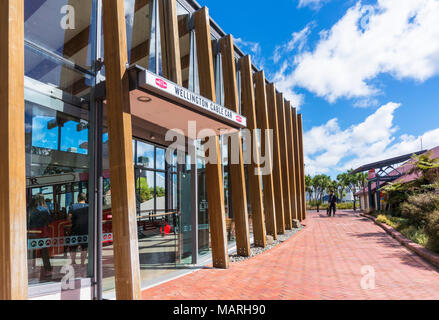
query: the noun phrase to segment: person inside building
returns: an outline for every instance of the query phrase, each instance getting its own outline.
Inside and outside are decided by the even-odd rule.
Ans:
[[[52,221],[51,213],[47,207],[45,199],[43,194],[35,194],[32,198],[29,210],[29,214],[28,229],[38,238],[44,239],[45,238],[50,238],[49,230],[48,226]],[[49,273],[53,270],[50,262],[49,249],[45,247],[41,249],[41,255],[43,262],[44,269],[41,271],[45,275],[50,275]]]
[[[77,199],[79,203],[72,204],[70,208],[68,218],[72,222],[71,233],[71,237],[80,236],[88,236],[88,224],[89,220],[88,209],[87,197],[84,193],[80,193]],[[72,262],[72,266],[76,264],[76,256],[78,248],[80,246],[81,254],[81,265],[84,265],[86,260],[88,247],[88,243],[81,243],[70,247],[70,253]],[[78,239],[75,240],[78,242]]]
[[[332,216],[335,216],[336,210],[337,197],[334,193],[334,191],[331,191],[329,196],[328,203],[328,216],[331,216],[331,212],[332,212]]]

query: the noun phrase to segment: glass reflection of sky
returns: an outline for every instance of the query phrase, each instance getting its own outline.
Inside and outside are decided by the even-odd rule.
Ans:
[[[60,151],[82,154],[86,154],[88,153],[87,149],[80,148],[82,144],[87,145],[88,139],[88,129],[85,128],[78,131],[78,126],[81,122],[71,121],[65,122],[63,127],[61,127],[61,134],[59,137],[59,127],[55,126],[49,129],[49,124],[54,122],[57,118],[55,116],[56,112],[52,110],[44,110],[46,109],[35,105],[32,109],[33,114],[32,121],[32,127],[27,129],[27,130],[31,129],[32,135],[32,146],[34,147],[46,149],[58,150],[58,143],[61,138]]]
[[[138,141],[137,144],[137,162],[140,164],[144,165],[149,168],[154,168],[154,146]]]

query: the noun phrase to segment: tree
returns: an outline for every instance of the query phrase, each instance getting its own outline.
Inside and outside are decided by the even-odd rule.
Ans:
[[[342,173],[337,176],[337,184],[339,196],[339,200],[342,201],[344,197],[344,193],[346,189],[348,189],[351,182],[351,177],[347,171],[346,173]]]
[[[308,194],[310,200],[312,197],[313,190],[312,183],[312,177],[310,175],[306,175],[305,178],[305,190]]]
[[[330,185],[331,181],[330,177],[326,175],[322,174],[318,175],[317,175],[312,178],[312,184],[314,192],[315,200],[320,202],[321,203],[323,199],[323,195],[328,186]]]

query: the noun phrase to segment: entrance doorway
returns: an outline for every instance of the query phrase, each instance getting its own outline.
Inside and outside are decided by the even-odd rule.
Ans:
[[[192,262],[192,207],[191,203],[192,189],[192,175],[189,167],[177,165],[176,156],[169,164],[165,159],[166,151],[164,147],[138,139],[133,139],[135,174],[135,182],[140,266],[142,283],[147,283],[155,281]]]

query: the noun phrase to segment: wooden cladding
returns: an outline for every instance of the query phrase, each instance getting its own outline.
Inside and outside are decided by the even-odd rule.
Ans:
[[[301,174],[300,179],[301,177],[301,200],[302,210],[301,212],[302,216],[302,220],[306,219],[306,194],[305,187],[306,189],[305,182],[305,170],[304,159],[303,138],[303,131],[302,116],[300,113],[298,116],[298,126],[299,148],[299,157]]]
[[[0,160],[0,178],[2,182],[0,188],[0,300],[16,300],[27,299],[28,291],[26,211],[25,138],[24,80],[24,6],[23,1],[0,1],[0,64],[2,68],[0,75],[0,146],[3,154]]]
[[[289,171],[290,191],[290,196],[292,215],[292,219],[298,219],[298,213],[296,183],[295,177],[297,176],[295,159],[294,154],[294,141],[293,120],[292,115],[293,117],[293,111],[291,107],[291,103],[287,100],[285,103],[285,107],[286,115],[285,113],[286,123],[286,127],[287,149],[287,154]]]
[[[248,167],[248,181],[252,214],[252,218],[254,238],[254,242],[256,246],[262,247],[266,247],[266,234],[262,188],[260,169],[260,157],[258,151],[255,158]],[[257,119],[253,76],[251,59],[249,55],[240,59],[239,63],[241,74],[241,112],[247,119],[247,128],[253,132],[252,139],[256,139],[255,130],[259,129]]]
[[[285,222],[284,218],[285,214],[283,184],[281,158],[279,131],[278,110],[276,92],[274,84],[267,84],[267,103],[270,123],[270,127],[273,131],[273,175],[275,196],[276,214],[277,234],[285,234]]]
[[[208,152],[215,152],[216,164],[210,163],[206,164],[206,177],[207,193],[209,206],[208,211],[211,236],[212,252],[213,263],[214,267],[225,268],[229,268],[229,261],[226,231],[225,212],[223,178],[222,174],[220,150],[219,138],[214,136],[216,149]],[[210,22],[208,9],[205,7],[194,13],[194,22],[195,28],[198,63],[200,90],[201,95],[215,102],[216,98],[212,49],[210,31]]]
[[[290,195],[290,190],[289,171],[290,171],[288,158],[287,155],[287,138],[285,110],[285,105],[282,92],[276,95],[277,101],[278,118],[279,130],[279,143],[280,149],[279,151],[282,174],[281,176],[283,185],[284,216],[284,220],[285,228],[289,230],[292,228],[292,211]]]
[[[107,105],[109,140],[109,151],[110,169],[112,184],[112,223],[114,238],[114,257],[116,292],[117,299],[128,300],[137,300],[141,299],[140,282],[140,271],[137,232],[136,209],[132,140],[132,129],[130,109],[129,82],[126,66],[128,60],[126,46],[126,36],[124,6],[124,0],[113,0],[111,1],[103,1],[103,17],[105,52]]]
[[[261,130],[261,150],[267,150],[268,154],[264,155],[268,163],[264,164],[270,168],[273,168],[273,155],[272,153],[274,140],[269,139],[265,139],[267,134],[273,135],[271,130],[270,132],[269,112],[267,102],[267,97],[264,72],[262,71],[255,74],[255,93],[256,99],[255,103],[256,107],[257,122]],[[263,175],[263,187],[264,211],[266,222],[266,228],[267,234],[272,236],[275,239],[277,239],[277,233],[276,214],[277,208],[275,202],[273,170],[270,174]]]
[[[297,112],[295,108],[293,108],[292,111],[293,136],[294,148],[294,152],[295,170],[296,174],[295,178],[296,188],[296,201],[298,210],[297,214],[300,221],[302,221],[304,215],[302,201],[303,203],[302,196],[302,169],[300,164],[301,162],[299,155],[300,149],[299,144],[299,140],[298,121]]]
[[[237,254],[246,257],[250,256],[250,241],[248,217],[247,196],[246,189],[244,165],[241,132],[237,133],[231,134],[231,138],[238,147],[235,151],[239,151],[236,158],[231,155],[231,147],[233,142],[229,141],[229,164],[230,173],[229,182],[231,183],[232,199],[232,204],[235,221]],[[233,37],[229,35],[220,40],[221,51],[223,70],[225,107],[231,109],[239,114],[239,105],[234,52]]]

